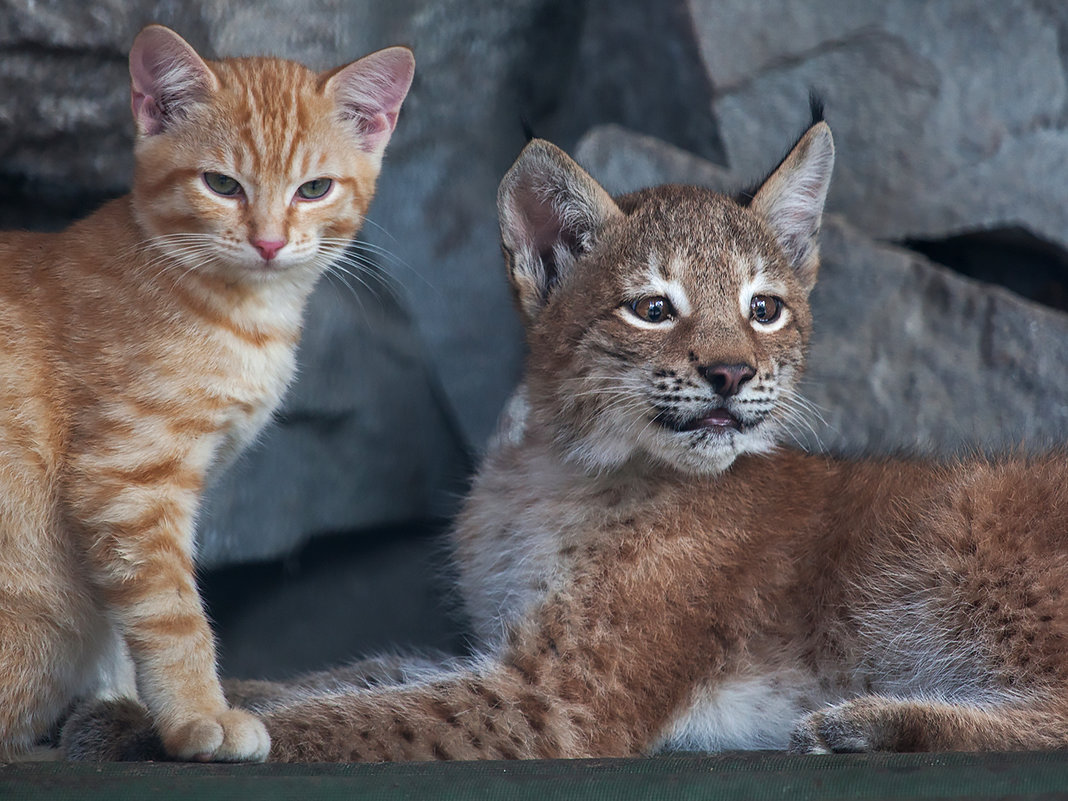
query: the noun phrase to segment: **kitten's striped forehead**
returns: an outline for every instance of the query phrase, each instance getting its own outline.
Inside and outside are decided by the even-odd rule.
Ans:
[[[322,166],[322,154],[312,147],[315,132],[324,115],[333,113],[332,105],[317,91],[318,75],[296,62],[250,58],[212,64],[223,84],[215,108],[233,133],[225,145],[226,154],[233,162],[235,169],[247,174],[264,175],[310,174]]]

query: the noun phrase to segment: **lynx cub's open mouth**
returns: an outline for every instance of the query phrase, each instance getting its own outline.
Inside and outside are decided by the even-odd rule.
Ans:
[[[725,408],[715,408],[695,416],[682,420],[667,415],[666,410],[657,416],[656,421],[668,429],[679,432],[687,432],[701,430],[718,430],[728,429],[742,431],[742,422]]]

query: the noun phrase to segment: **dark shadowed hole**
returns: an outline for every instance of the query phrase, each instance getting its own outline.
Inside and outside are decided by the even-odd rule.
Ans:
[[[0,231],[13,230],[30,230],[55,231],[64,229],[71,223],[86,216],[120,193],[114,192],[82,192],[61,183],[25,175],[0,172]]]
[[[714,93],[693,26],[690,8],[686,0],[543,0],[529,18],[530,25],[516,38],[512,71],[504,86],[500,116],[518,120],[522,117],[532,133],[568,149],[593,125],[613,123],[666,141],[719,164],[725,164],[725,152],[709,99]]]
[[[320,537],[283,559],[257,563],[232,565],[203,573],[199,586],[220,644],[222,674],[244,678],[283,678],[385,652],[409,653],[428,648],[451,653],[462,653],[468,637],[448,570],[440,520],[421,523]]]
[[[968,233],[937,239],[907,239],[903,245],[968,277],[1002,286],[1032,301],[1063,311],[1068,311],[1068,251],[1017,226]]]

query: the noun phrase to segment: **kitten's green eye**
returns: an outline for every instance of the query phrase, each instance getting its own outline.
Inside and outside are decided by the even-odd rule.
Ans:
[[[640,318],[648,322],[655,323],[665,322],[675,317],[676,313],[674,308],[667,298],[660,296],[652,296],[639,299],[629,304],[631,311]]]
[[[331,188],[333,183],[332,179],[326,178],[318,178],[306,182],[298,188],[297,193],[301,198],[308,200],[318,199],[324,197]]]
[[[752,297],[750,305],[750,318],[762,324],[769,324],[774,322],[780,317],[782,309],[784,305],[782,300],[776,297],[767,295],[756,295]]]
[[[224,174],[212,172],[207,172],[203,174],[203,179],[206,185],[214,192],[223,196],[234,196],[242,193],[242,188],[238,181]]]

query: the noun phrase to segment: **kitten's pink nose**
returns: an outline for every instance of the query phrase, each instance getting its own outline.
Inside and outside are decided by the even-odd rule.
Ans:
[[[287,244],[285,240],[252,240],[252,244],[265,260],[270,260]]]

